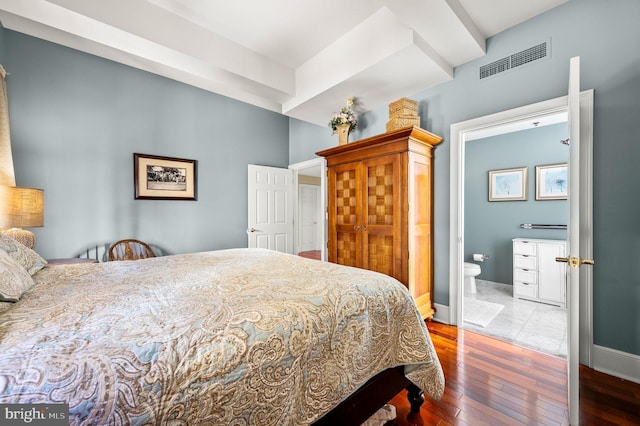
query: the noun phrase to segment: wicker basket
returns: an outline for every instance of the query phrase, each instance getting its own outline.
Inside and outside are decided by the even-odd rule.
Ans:
[[[407,98],[402,98],[389,104],[389,117],[392,118],[396,116],[400,116],[411,115],[418,116],[418,108],[417,101],[412,100]]]
[[[412,115],[398,115],[391,118],[386,124],[386,130],[387,132],[398,129],[407,127],[414,126],[420,127],[420,116]]]

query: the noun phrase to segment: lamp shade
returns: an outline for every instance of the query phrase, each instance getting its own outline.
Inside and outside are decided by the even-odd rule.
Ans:
[[[40,189],[5,186],[0,186],[0,228],[21,228],[40,227],[44,226],[44,191]]]

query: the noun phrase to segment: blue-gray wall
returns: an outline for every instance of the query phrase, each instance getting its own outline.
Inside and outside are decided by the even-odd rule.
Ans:
[[[465,142],[465,186],[464,190],[465,204],[465,261],[472,262],[472,253],[488,254],[489,260],[480,263],[482,274],[477,278],[512,285],[512,239],[518,237],[558,239],[566,239],[567,235],[566,230],[527,230],[520,227],[523,223],[546,224],[567,224],[568,207],[566,200],[536,201],[536,166],[561,163],[566,163],[568,159],[568,147],[559,142],[568,135],[567,122]],[[492,202],[488,201],[488,192],[489,188],[488,175],[489,170],[528,167],[527,201],[510,201]]]
[[[289,130],[290,136],[289,159],[289,163],[293,164],[311,159],[316,157],[313,153],[329,148],[333,146],[337,145],[337,135],[331,135],[331,129],[327,126],[323,127],[295,119],[290,119],[290,125]]]
[[[456,68],[454,80],[410,96],[418,102],[423,127],[446,138],[434,151],[435,193],[434,221],[435,263],[434,299],[437,304],[449,305],[449,196],[450,126],[454,123],[566,95],[568,82],[569,59],[574,56],[581,56],[581,89],[595,89],[594,122],[594,255],[595,259],[593,293],[594,344],[640,355],[640,263],[635,261],[640,255],[640,198],[634,195],[640,185],[638,162],[640,147],[638,128],[640,113],[640,49],[631,47],[640,45],[640,0],[572,0],[567,3],[494,36],[487,41],[487,55]],[[479,82],[478,67],[547,40],[551,40],[551,57]],[[351,140],[384,132],[389,110],[385,106],[364,115]]]
[[[73,256],[87,246],[128,238],[139,238],[159,246],[170,254],[233,247],[247,247],[247,167],[248,163],[284,167],[289,164],[289,121],[287,117],[139,70],[12,31],[4,29],[5,66],[10,73],[7,82],[9,96],[13,154],[17,184],[45,189],[45,227],[33,229],[38,239],[37,250],[46,258]],[[198,160],[198,201],[133,200],[133,152]]]

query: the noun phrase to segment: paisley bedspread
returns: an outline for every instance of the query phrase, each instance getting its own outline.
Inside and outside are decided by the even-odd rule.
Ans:
[[[36,285],[15,304],[0,314],[0,403],[69,403],[71,424],[272,425],[305,425],[317,420],[381,370],[400,365],[416,366],[407,376],[433,398],[440,398],[444,388],[443,373],[427,330],[404,286],[395,280],[377,273],[260,249],[233,249],[119,262],[50,266],[33,275]]]

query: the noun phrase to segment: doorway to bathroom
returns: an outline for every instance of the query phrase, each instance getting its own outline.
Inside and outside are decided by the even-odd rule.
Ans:
[[[454,124],[451,127],[451,166],[450,183],[452,192],[450,198],[451,225],[450,230],[450,305],[447,313],[450,323],[463,327],[464,296],[463,263],[472,261],[473,253],[493,252],[493,247],[486,245],[468,250],[466,246],[465,215],[475,214],[464,207],[468,191],[465,187],[467,163],[471,168],[475,159],[467,151],[475,143],[480,145],[483,138],[509,133],[532,127],[544,127],[539,119],[567,112],[567,97],[565,96]],[[593,90],[580,93],[581,141],[580,167],[584,171],[579,180],[581,233],[580,252],[593,253],[592,220],[592,162],[591,158],[593,133]],[[593,344],[592,321],[592,271],[586,270],[580,274],[580,298],[579,325],[580,342],[578,347],[570,349],[572,354],[580,353],[580,362],[590,366]],[[485,261],[475,263],[490,272],[493,266],[506,274],[513,273],[512,237],[506,235],[502,244],[502,256],[507,256],[500,264],[507,263],[500,267],[494,256]],[[514,302],[511,282],[507,281],[508,288],[502,287],[502,294],[493,296],[492,301],[498,304],[496,317],[503,311],[508,312],[508,303]],[[498,173],[509,168],[520,169],[527,167],[528,189],[527,196],[535,198],[535,188],[536,170],[529,171],[529,166],[524,164],[511,167],[504,165],[495,166]],[[486,204],[514,206],[519,203],[515,201],[489,203],[489,170],[484,170],[484,177],[476,179],[485,185],[481,195]],[[532,315],[542,325],[554,314],[549,311],[551,305],[537,304],[538,308],[547,310]],[[519,226],[529,222],[523,217],[516,217],[517,232],[531,232]],[[506,210],[516,216],[523,213],[512,207]],[[542,218],[539,222],[532,219],[530,223],[551,224]],[[478,277],[482,287],[483,272]],[[538,200],[539,204],[550,201]],[[499,296],[505,296],[501,303]],[[499,152],[493,155],[500,156]]]
[[[538,269],[544,263],[541,251],[551,243],[562,247],[567,238],[568,201],[566,196],[567,182],[566,174],[569,150],[565,142],[568,138],[567,113],[563,112],[523,120],[508,126],[495,127],[467,133],[465,140],[464,189],[464,267],[463,328],[489,335],[555,356],[567,357],[567,318],[565,308],[566,274],[546,278],[546,282],[538,282]],[[543,288],[557,290],[555,300],[537,298]],[[514,250],[519,237],[531,249],[524,253]],[[513,264],[514,256],[522,256],[523,265]],[[544,243],[536,252],[537,242]],[[554,184],[547,191],[546,183]],[[564,271],[564,264],[555,268]]]

